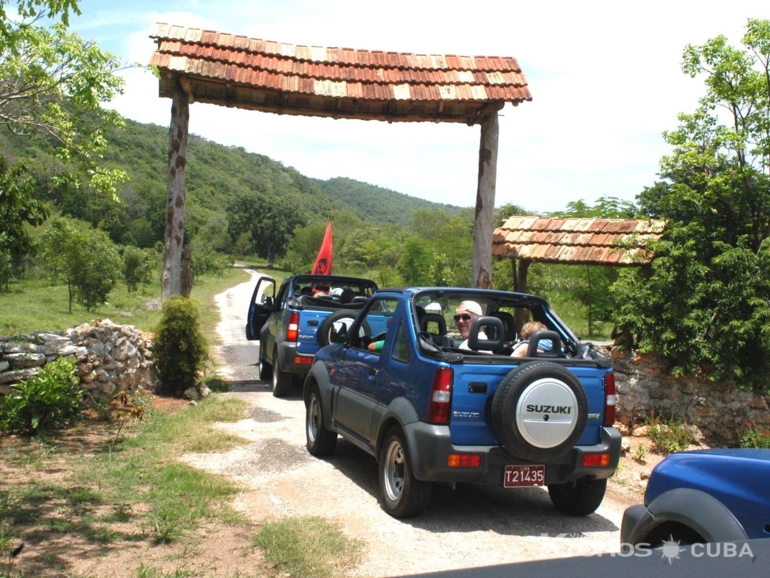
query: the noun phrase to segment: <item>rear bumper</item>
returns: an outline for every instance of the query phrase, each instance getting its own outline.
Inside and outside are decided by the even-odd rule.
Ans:
[[[313,355],[303,355],[297,352],[297,343],[293,342],[282,342],[278,344],[278,366],[281,371],[294,374],[300,375],[308,373],[312,366]]]
[[[452,444],[448,426],[429,425],[422,422],[416,422],[403,427],[407,437],[414,474],[417,479],[434,482],[461,482],[503,486],[504,470],[506,465],[529,464],[533,463],[513,457],[501,447],[479,446],[457,446]],[[587,477],[598,479],[608,479],[617,468],[621,450],[621,435],[614,427],[604,427],[602,431],[602,439],[598,444],[591,446],[577,446],[559,459],[546,464],[545,485],[564,483]],[[480,454],[482,464],[476,468],[456,468],[447,466],[447,459],[450,454]],[[583,459],[587,454],[609,453],[611,457],[609,466],[583,466]]]

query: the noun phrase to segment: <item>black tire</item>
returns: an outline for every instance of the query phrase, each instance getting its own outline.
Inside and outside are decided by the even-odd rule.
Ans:
[[[273,396],[279,398],[287,397],[291,392],[292,386],[294,379],[291,373],[281,371],[279,365],[279,361],[277,349],[276,349],[273,356],[272,373],[272,378],[271,383]]]
[[[272,379],[272,365],[266,362],[264,353],[264,349],[260,341],[259,369],[259,378],[266,381]]]
[[[523,364],[509,373],[501,383],[494,395],[491,409],[493,425],[498,438],[507,451],[515,457],[538,463],[547,463],[559,459],[571,450],[582,435],[586,423],[588,403],[584,389],[576,376],[564,367],[552,362],[536,361]]]
[[[306,446],[310,454],[314,456],[321,456],[330,454],[334,451],[337,441],[337,433],[328,430],[325,425],[320,398],[320,394],[318,388],[314,385],[311,389],[306,404]]]
[[[604,497],[607,485],[607,479],[593,479],[587,478],[564,484],[553,484],[548,486],[549,496],[554,506],[561,512],[571,516],[585,516],[595,512],[602,502]]]
[[[317,333],[317,338],[319,343],[322,347],[330,344],[339,342],[335,337],[339,332],[340,325],[343,324],[349,329],[359,312],[354,310],[341,309],[332,313],[329,317],[327,317],[321,325]],[[364,333],[368,333],[365,329],[367,327],[365,323],[364,327]]]
[[[402,432],[398,427],[394,427],[386,434],[381,449],[379,463],[379,479],[384,508],[387,513],[397,518],[406,518],[415,516],[421,513],[429,501],[433,483],[417,480],[413,474],[409,452]]]
[[[708,541],[695,530],[681,523],[675,522],[665,522],[658,526],[642,539],[638,543],[645,543],[650,545],[645,549],[660,549],[666,542],[678,542],[681,546],[706,543]]]

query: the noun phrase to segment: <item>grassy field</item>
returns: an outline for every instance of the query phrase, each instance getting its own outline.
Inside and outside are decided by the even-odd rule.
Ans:
[[[0,292],[0,335],[14,335],[42,331],[61,331],[87,322],[91,323],[96,319],[109,319],[115,323],[133,325],[144,331],[152,331],[160,319],[161,286],[150,286],[133,293],[128,293],[124,284],[118,284],[109,295],[108,302],[89,312],[81,304],[73,303],[72,312],[68,311],[68,293],[66,285],[52,285],[48,280],[32,275],[18,283],[11,284],[8,293]],[[196,280],[191,295],[199,304],[204,334],[213,335],[219,314],[212,297],[228,288],[248,280],[250,276],[239,267],[224,270],[222,276],[202,276]],[[259,268],[263,267],[257,263],[248,265]]]

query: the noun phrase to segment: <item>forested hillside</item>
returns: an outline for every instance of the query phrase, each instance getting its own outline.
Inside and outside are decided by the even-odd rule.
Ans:
[[[227,147],[194,135],[189,138],[186,171],[187,200],[186,233],[192,241],[200,235],[218,249],[228,244],[223,237],[227,232],[227,207],[235,197],[259,193],[268,201],[279,197],[300,213],[307,224],[348,213],[371,223],[409,225],[416,210],[442,208],[452,215],[458,214],[461,208],[433,203],[365,183],[343,178],[322,181],[306,177],[294,169],[263,155],[248,152],[239,147]],[[117,193],[123,202],[118,204],[85,188],[79,191],[52,186],[47,177],[58,172],[59,164],[38,142],[4,133],[0,136],[0,152],[12,162],[25,158],[39,186],[36,195],[42,200],[50,201],[64,213],[87,221],[107,231],[115,242],[150,247],[163,239],[167,172],[168,128],[138,123],[128,120],[124,129],[109,132],[105,164],[112,168],[119,168],[128,173],[130,180],[117,186]]]
[[[388,223],[408,226],[411,222],[412,217],[417,210],[430,210],[438,208],[442,209],[451,216],[458,215],[462,208],[452,205],[435,203],[366,183],[343,177],[337,177],[325,181],[319,180],[313,181],[332,198],[338,201],[351,210],[367,217],[378,223]]]

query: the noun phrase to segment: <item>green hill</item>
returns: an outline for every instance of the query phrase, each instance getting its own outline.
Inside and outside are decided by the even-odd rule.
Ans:
[[[387,223],[408,226],[415,211],[422,209],[432,210],[441,208],[451,216],[458,214],[463,208],[451,205],[435,203],[400,193],[371,184],[342,177],[325,180],[311,179],[333,199],[341,203],[353,211],[354,207],[363,218],[382,224]]]
[[[202,238],[216,248],[226,249],[227,219],[225,208],[232,196],[257,191],[268,197],[281,197],[294,203],[310,223],[351,213],[364,221],[379,225],[390,224],[408,226],[416,210],[440,208],[455,216],[461,208],[429,202],[369,184],[345,178],[337,178],[326,181],[306,177],[295,169],[262,155],[248,152],[240,147],[228,147],[195,135],[189,135],[186,171],[187,202],[185,220],[186,235],[189,239]],[[114,241],[149,247],[162,240],[164,235],[166,202],[168,129],[157,125],[143,124],[127,120],[125,130],[114,130],[108,137],[108,149],[103,163],[109,168],[120,168],[130,175],[130,181],[119,185],[117,192],[123,202],[119,204],[87,190],[77,190],[52,184],[51,177],[61,170],[61,165],[38,140],[18,137],[6,132],[0,133],[0,152],[12,162],[24,159],[38,184],[36,196],[51,203],[64,213],[87,221],[107,231]]]

